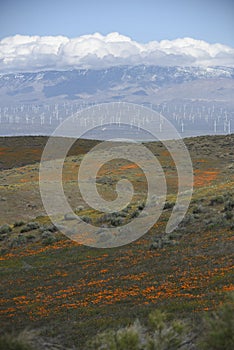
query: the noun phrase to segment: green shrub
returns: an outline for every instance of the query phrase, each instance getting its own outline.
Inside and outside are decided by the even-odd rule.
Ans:
[[[182,343],[185,338],[185,325],[181,321],[177,321],[167,322],[167,315],[159,310],[154,310],[149,316],[149,321],[152,328],[153,332],[150,337],[148,337],[146,350],[174,350],[180,348]]]
[[[120,350],[127,350],[125,349],[132,350],[139,350],[143,347],[141,347],[141,343],[143,339],[141,339],[142,327],[139,322],[136,321],[134,324],[128,327],[120,329],[117,331],[116,336],[117,349]]]
[[[25,225],[25,222],[21,220],[20,221],[16,221],[14,224],[14,227],[19,227]]]
[[[227,220],[231,220],[233,218],[233,214],[232,211],[227,211],[225,215],[225,216]]]
[[[232,211],[234,208],[234,200],[232,199],[228,200],[225,204],[224,209],[224,211]]]
[[[124,218],[128,216],[127,212],[126,212],[122,210],[122,212],[121,210],[118,214],[119,217],[123,217]]]
[[[49,245],[54,243],[60,240],[59,237],[55,236],[55,235],[53,232],[49,231],[44,231],[42,234],[42,243],[46,245]]]
[[[217,215],[213,217],[206,221],[205,222],[207,226],[208,230],[209,229],[224,227],[229,227],[230,223],[227,220],[227,219],[226,215],[220,214],[222,215],[218,214]]]
[[[31,229],[30,229],[26,226],[24,227],[20,230],[20,233],[23,233],[31,231]]]
[[[57,231],[57,227],[53,224],[46,224],[48,225],[44,225],[39,228],[39,231],[42,233],[46,231],[55,232]]]
[[[12,232],[12,231],[11,227],[7,224],[6,224],[0,227],[0,234],[4,234]]]
[[[132,212],[131,217],[131,218],[135,218],[139,216],[140,215],[140,211],[138,210],[136,210]]]
[[[162,312],[159,310],[155,310],[149,314],[149,322],[152,328],[161,332],[163,328],[165,325],[166,318],[166,314]]]
[[[13,334],[9,334],[3,335],[0,338],[0,350],[35,350],[35,348],[31,346],[32,341],[35,337],[38,334],[34,331],[25,330],[20,333],[17,336]]]
[[[116,330],[110,330],[96,335],[93,340],[89,341],[85,349],[90,350],[175,350],[180,348],[182,343],[185,339],[185,326],[180,321],[168,322],[165,314],[158,310],[156,310],[149,315],[150,330],[148,330],[140,324],[140,323],[137,319],[132,325]]]
[[[199,214],[203,212],[204,210],[203,206],[202,205],[198,205],[194,207],[193,210],[193,214]]]
[[[124,219],[123,218],[127,217],[127,213],[126,213],[122,211],[120,212],[107,213],[98,218],[98,223],[105,223],[109,222],[112,226],[118,226],[123,224],[124,223]]]
[[[128,206],[124,208],[123,207],[122,212],[127,213],[128,213],[128,212],[130,208]]]
[[[124,221],[123,218],[119,217],[115,217],[117,218],[113,218],[111,221],[111,225],[116,227],[117,226],[123,225]]]
[[[91,223],[92,221],[90,217],[86,216],[82,216],[79,218],[82,218],[80,219],[86,223]]]
[[[44,238],[42,241],[43,244],[46,245],[50,245],[56,242],[58,240],[54,237],[52,236],[50,237]]]
[[[87,343],[87,349],[90,350],[117,350],[115,339],[115,332],[111,330],[105,332],[97,334],[95,338]]]
[[[224,197],[222,195],[218,195],[220,196],[215,197],[210,200],[210,204],[209,205],[213,206],[217,204],[221,204],[224,203]]]
[[[140,211],[144,209],[145,207],[145,203],[142,203],[138,205],[138,210],[140,210]]]
[[[104,332],[97,334],[96,337],[87,344],[87,349],[90,350],[140,350],[144,348],[142,348],[143,336],[143,329],[139,322],[135,320],[134,324],[120,329],[116,331],[112,330],[108,330]]]
[[[27,225],[27,227],[31,229],[32,230],[38,229],[40,226],[38,222],[29,222]]]
[[[181,226],[187,225],[193,222],[194,221],[194,217],[193,214],[187,213],[185,217],[183,219],[181,223]]]
[[[27,241],[26,237],[21,234],[17,235],[19,236],[13,238],[9,245],[11,247],[9,248],[14,248],[19,247],[27,243]]]
[[[27,241],[32,241],[36,239],[36,236],[34,234],[30,233],[26,236]]]
[[[30,222],[28,223],[22,228],[20,232],[23,233],[38,229],[40,226],[37,222]]]
[[[204,322],[204,329],[202,339],[199,345],[201,350],[232,350],[234,347],[234,294],[232,294],[229,301],[224,304],[218,310],[213,312],[207,316]]]
[[[164,210],[173,208],[175,204],[176,203],[172,202],[166,201],[164,205],[164,209],[163,207]]]

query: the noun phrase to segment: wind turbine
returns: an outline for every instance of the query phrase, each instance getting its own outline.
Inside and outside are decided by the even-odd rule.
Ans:
[[[184,130],[184,123],[182,119],[181,124],[181,131],[183,134]]]
[[[214,123],[214,131],[216,134],[217,130],[217,122],[215,118]]]

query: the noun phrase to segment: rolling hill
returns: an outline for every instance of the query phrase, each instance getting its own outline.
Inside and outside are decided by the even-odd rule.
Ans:
[[[98,332],[109,328],[114,329],[132,322],[137,318],[143,321],[147,321],[147,316],[153,309],[161,309],[168,312],[171,316],[192,323],[194,337],[185,349],[197,349],[196,341],[202,331],[201,319],[202,315],[216,309],[233,289],[233,275],[232,252],[234,221],[234,155],[233,150],[234,135],[210,136],[184,139],[191,156],[194,173],[194,191],[189,210],[180,226],[170,234],[165,234],[165,227],[176,199],[177,183],[177,175],[170,155],[161,143],[155,142],[145,144],[158,158],[165,172],[168,189],[167,200],[159,220],[146,235],[131,244],[113,249],[100,249],[87,247],[70,240],[59,232],[50,221],[42,206],[38,184],[38,172],[40,157],[47,138],[37,137],[0,138],[1,166],[0,164],[0,223],[1,255],[0,259],[1,289],[1,332],[19,331],[27,327],[40,330],[40,349],[69,349],[67,348],[85,349],[85,343]],[[96,144],[96,141],[80,140],[73,148],[66,159],[63,180],[64,189],[70,204],[79,215],[87,218],[97,225],[115,225],[114,217],[106,217],[84,204],[76,191],[77,171],[85,153]],[[138,168],[123,160],[118,160],[106,166],[98,176],[97,185],[104,197],[110,196],[116,182],[123,175],[130,179],[134,187],[136,194],[122,219],[127,220],[135,213],[141,211],[145,198],[145,180]],[[56,339],[54,348],[50,344],[50,339]]]

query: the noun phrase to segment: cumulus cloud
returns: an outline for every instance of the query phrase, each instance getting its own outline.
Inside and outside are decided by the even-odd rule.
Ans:
[[[115,33],[111,33],[105,36],[96,33],[91,35],[85,35],[75,38],[69,38],[62,36],[29,36],[17,35],[5,38],[0,41],[0,72],[14,72],[48,70],[59,70],[77,68],[101,68],[119,65],[130,65],[145,64],[167,66],[175,65],[180,66],[234,66],[234,49],[225,45],[219,44],[210,44],[204,41],[188,38],[184,38],[173,40],[153,41],[145,44],[137,42],[126,36]]]

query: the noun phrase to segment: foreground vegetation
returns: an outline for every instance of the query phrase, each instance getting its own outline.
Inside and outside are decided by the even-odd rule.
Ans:
[[[180,349],[221,350],[232,350],[234,343],[234,295],[231,294],[228,301],[214,312],[210,313],[201,321],[202,327],[195,328],[187,322],[176,319],[171,319],[163,312],[156,309],[149,314],[147,325],[142,325],[138,318],[133,324],[117,329],[111,329],[98,333],[91,339],[89,339],[83,349],[90,350],[172,350]],[[17,335],[11,334],[6,334],[0,337],[0,350],[25,350],[52,349],[61,349],[61,345],[55,341],[45,342],[38,331],[25,330]],[[76,349],[75,345],[72,349]]]

